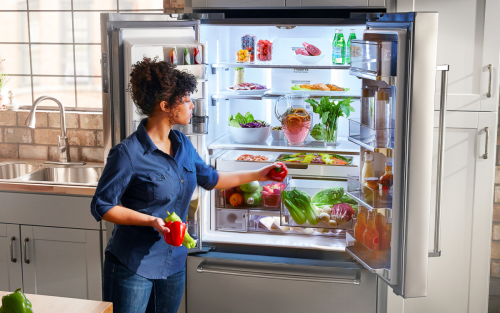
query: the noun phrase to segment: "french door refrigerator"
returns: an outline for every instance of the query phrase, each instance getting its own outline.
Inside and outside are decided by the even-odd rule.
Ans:
[[[108,150],[132,133],[143,116],[139,116],[126,89],[132,64],[147,57],[169,60],[173,49],[177,50],[178,68],[193,73],[198,81],[197,91],[191,97],[201,104],[190,125],[176,127],[188,136],[200,155],[211,165],[221,171],[256,169],[283,157],[303,156],[302,162],[286,162],[290,172],[284,184],[270,187],[271,182],[260,183],[260,188],[278,188],[281,193],[295,189],[306,192],[311,197],[329,187],[343,187],[342,202],[349,203],[355,215],[347,218],[330,217],[328,221],[298,223],[279,196],[248,200],[243,188],[208,191],[198,188],[193,195],[188,216],[188,230],[198,242],[188,258],[187,310],[191,312],[227,311],[248,312],[256,308],[285,310],[304,311],[295,297],[297,290],[318,301],[307,302],[307,310],[320,309],[330,302],[348,312],[384,312],[384,284],[390,286],[394,293],[404,298],[426,297],[428,257],[439,257],[439,189],[436,199],[431,199],[435,82],[437,71],[442,71],[441,106],[437,189],[441,179],[444,115],[446,100],[446,66],[436,67],[438,13],[392,13],[353,14],[351,19],[325,18],[253,18],[232,19],[218,13],[160,14],[101,14],[101,52],[105,157]],[[354,109],[349,118],[339,118],[336,145],[308,135],[303,146],[290,146],[284,138],[269,136],[263,143],[239,144],[229,132],[228,118],[247,112],[273,126],[281,126],[275,111],[284,112],[287,104],[283,96],[291,93],[290,102],[305,96],[319,101],[325,95],[336,101],[350,98]],[[258,50],[248,62],[239,63],[235,60],[246,36],[253,39],[256,48],[259,40],[272,42],[272,60],[262,60]],[[352,32],[350,64],[333,64],[332,45],[337,28],[347,38]],[[387,166],[392,167],[393,176],[391,185],[367,185],[364,168],[366,155],[373,159],[372,164],[376,178],[383,176]],[[300,63],[294,51],[308,44],[316,46],[326,57],[313,64]],[[243,71],[245,82],[263,84],[267,90],[260,93],[235,92],[227,88],[242,80]],[[361,215],[368,220],[367,230],[376,217],[380,235],[372,244],[364,239]],[[262,155],[264,161],[252,162],[237,160],[243,154]],[[344,162],[306,162],[308,157],[334,158]],[[316,90],[313,84],[334,84],[345,89]],[[284,299],[262,297],[263,290],[289,296]],[[305,104],[314,125],[321,122],[321,117]],[[436,216],[430,216],[432,200],[437,202]],[[201,62],[194,62],[194,51],[201,53]],[[238,295],[237,299],[217,294],[223,292]],[[244,293],[260,297],[247,301]],[[231,196],[241,192],[245,201]]]

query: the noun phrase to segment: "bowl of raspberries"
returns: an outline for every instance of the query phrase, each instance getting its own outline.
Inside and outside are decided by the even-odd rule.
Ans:
[[[301,44],[305,47],[303,48],[299,48],[295,50],[295,57],[300,63],[307,64],[315,64],[317,63],[324,58],[325,54],[322,54],[321,50],[315,46],[307,43],[308,42],[305,42]]]

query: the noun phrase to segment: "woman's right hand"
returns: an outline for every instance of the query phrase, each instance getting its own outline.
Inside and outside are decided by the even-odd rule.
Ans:
[[[164,225],[166,224],[164,220],[160,218],[154,218],[151,223],[151,227],[155,228],[161,235],[162,236],[164,236],[165,233],[169,233],[170,231],[171,230]]]

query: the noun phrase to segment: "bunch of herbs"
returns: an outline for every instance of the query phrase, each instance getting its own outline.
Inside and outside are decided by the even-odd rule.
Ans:
[[[352,112],[356,110],[349,104],[353,102],[350,97],[343,100],[337,101],[325,96],[321,98],[319,103],[314,99],[310,99],[304,100],[308,103],[313,107],[313,112],[319,114],[322,122],[325,126],[325,130],[324,139],[327,142],[336,142],[336,133],[338,129],[338,121],[339,117],[343,116],[348,118]]]

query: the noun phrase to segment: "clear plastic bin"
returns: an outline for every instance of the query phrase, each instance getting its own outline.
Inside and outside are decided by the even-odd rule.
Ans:
[[[336,205],[332,208],[320,207],[317,214],[318,218],[314,224],[307,220],[304,222],[294,220],[285,201],[282,201],[281,208],[281,226],[302,227],[324,229],[352,229],[353,225],[353,221],[355,214],[354,206],[347,204],[341,205],[343,206]],[[289,192],[295,189],[305,192],[312,198],[317,193],[328,187],[345,187],[345,183],[336,181],[323,181],[309,180],[291,179],[284,191]]]
[[[371,210],[380,208],[392,209],[392,190],[375,190],[366,186],[360,182],[360,177],[356,175],[348,175],[347,195],[359,203],[359,204],[364,206]],[[375,173],[377,178],[383,175],[383,173],[379,172]]]
[[[377,76],[390,77],[397,76],[397,42],[395,41],[379,42],[358,40],[356,39],[351,41],[351,72],[357,72]]]
[[[271,193],[267,192],[265,186],[281,184],[273,181],[258,182],[260,187],[257,191],[249,193],[244,191],[239,187],[215,190],[215,203],[217,208],[251,209],[255,209],[274,210],[279,211],[281,204],[281,200],[280,198],[281,192],[287,184],[288,179],[287,177],[278,190]],[[259,195],[256,197],[250,195],[256,193]]]
[[[248,223],[248,210],[232,209],[216,209],[216,229],[222,231],[246,232]]]

